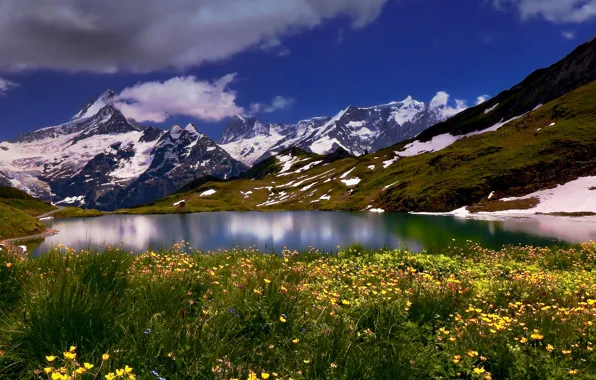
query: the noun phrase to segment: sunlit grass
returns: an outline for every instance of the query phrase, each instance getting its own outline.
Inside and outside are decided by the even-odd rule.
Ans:
[[[303,253],[284,251],[282,255],[261,254],[255,250],[237,250],[202,254],[180,244],[165,252],[149,252],[136,256],[113,248],[79,251],[61,247],[29,261],[0,252],[0,378],[129,378],[134,373],[138,378],[287,379],[346,379],[507,378],[516,379],[593,378],[596,373],[594,352],[596,304],[596,243],[555,248],[509,247],[496,252],[471,244],[464,248],[449,248],[439,252],[415,254],[404,250],[371,252],[357,246],[328,256],[313,250]]]

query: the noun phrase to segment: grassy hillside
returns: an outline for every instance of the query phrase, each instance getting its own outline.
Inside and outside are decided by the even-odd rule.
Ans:
[[[0,240],[3,239],[23,236],[37,234],[45,231],[45,226],[34,217],[50,211],[55,210],[55,207],[47,203],[43,202],[16,188],[0,186]]]
[[[15,208],[11,207],[4,203],[0,202],[0,240],[4,239],[37,234],[42,232],[45,230],[45,226],[34,217],[25,212]]]
[[[75,207],[66,207],[51,215],[56,219],[73,218],[94,217],[101,216],[107,213],[97,210],[93,209],[83,209]]]
[[[0,186],[0,202],[11,207],[22,211],[33,216],[37,216],[56,209],[55,207],[32,196],[21,190],[11,187]]]
[[[162,378],[173,379],[463,379],[593,379],[596,372],[596,297],[596,247],[594,243],[562,248],[509,247],[495,252],[476,245],[433,252],[412,253],[405,250],[369,252],[357,247],[333,254],[286,252],[281,255],[267,255],[243,249],[208,256],[199,252],[182,253],[183,247],[133,256],[118,250],[74,252],[64,247],[30,260],[18,260],[0,251],[0,378],[33,379],[64,370],[66,378],[78,370],[77,378],[127,378],[133,373],[140,379]]]
[[[565,58],[549,67],[535,71],[521,82],[510,89],[504,91],[478,107],[473,107],[442,123],[436,125],[422,132],[417,138],[423,141],[429,140],[433,137],[445,133],[459,135],[488,128],[502,120],[507,120],[530,111],[538,104],[545,104],[596,80],[596,39],[592,39],[577,48]],[[486,109],[493,110],[487,113]]]
[[[151,205],[124,212],[147,213],[235,210],[361,210],[372,207],[395,211],[447,211],[481,202],[494,191],[499,197],[523,195],[570,181],[582,176],[596,175],[596,81],[549,103],[517,120],[511,122],[497,130],[464,138],[437,152],[397,158],[394,147],[359,158],[346,158],[328,163],[324,157],[304,154],[291,156],[294,163],[289,169],[281,172],[284,162],[270,160],[264,164],[273,169],[263,177],[220,182],[207,182],[189,191],[175,194]],[[181,209],[172,205],[181,200],[186,200],[187,208]],[[216,193],[204,195],[210,190]]]

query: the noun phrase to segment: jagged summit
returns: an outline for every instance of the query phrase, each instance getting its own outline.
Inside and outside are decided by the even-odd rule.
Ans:
[[[351,105],[337,113],[334,117],[317,117],[300,121],[295,124],[283,124],[263,123],[253,118],[249,118],[238,115],[232,118],[218,143],[234,157],[248,165],[252,164],[278,153],[291,146],[296,146],[306,151],[324,155],[332,152],[340,147],[353,155],[359,155],[386,147],[400,141],[414,137],[425,129],[450,116],[442,107],[432,109],[423,102],[415,100],[411,95],[403,100],[370,107],[360,107]]]
[[[74,121],[94,116],[98,112],[104,107],[108,105],[112,104],[113,100],[116,96],[116,94],[112,89],[108,89],[102,93],[96,100],[88,102],[78,113],[73,116],[71,120]]]

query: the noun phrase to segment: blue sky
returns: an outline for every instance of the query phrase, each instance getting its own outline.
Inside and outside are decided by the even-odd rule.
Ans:
[[[494,95],[518,82],[534,70],[553,63],[590,38],[596,22],[596,2],[592,0],[369,0],[321,0],[319,9],[308,8],[310,0],[261,0],[229,1],[230,7],[199,9],[184,0],[173,0],[171,9],[148,9],[146,14],[124,9],[118,23],[107,30],[100,30],[103,19],[113,12],[106,0],[106,9],[87,9],[84,1],[50,0],[60,11],[48,17],[48,10],[5,5],[12,0],[0,0],[0,41],[0,51],[9,52],[0,58],[0,141],[14,137],[18,134],[67,121],[85,103],[110,88],[120,94],[119,105],[128,116],[144,119],[142,124],[168,127],[175,123],[193,122],[214,139],[218,138],[229,116],[237,112],[251,114],[263,121],[292,122],[315,116],[332,116],[348,105],[368,106],[403,99],[409,95],[428,104],[438,91],[447,92],[454,107],[457,98],[472,106],[480,95]],[[250,14],[255,7],[268,2],[288,5],[282,9],[263,9]],[[19,41],[13,41],[2,32],[2,25],[18,29]],[[9,25],[16,13],[25,16],[19,25]],[[164,12],[172,12],[172,23],[164,22]],[[192,11],[200,16],[186,18]],[[241,3],[240,10],[231,9]]]

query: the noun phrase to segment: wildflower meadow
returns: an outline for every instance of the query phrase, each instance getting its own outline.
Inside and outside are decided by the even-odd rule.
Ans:
[[[465,247],[415,253],[405,250],[368,251],[357,245],[331,254],[285,251],[278,255],[260,253],[255,249],[201,253],[181,243],[170,250],[135,255],[115,247],[77,251],[62,246],[35,258],[23,258],[0,252],[0,379],[423,379],[596,379],[596,273],[596,244],[544,248],[513,246],[494,251],[470,243]]]

